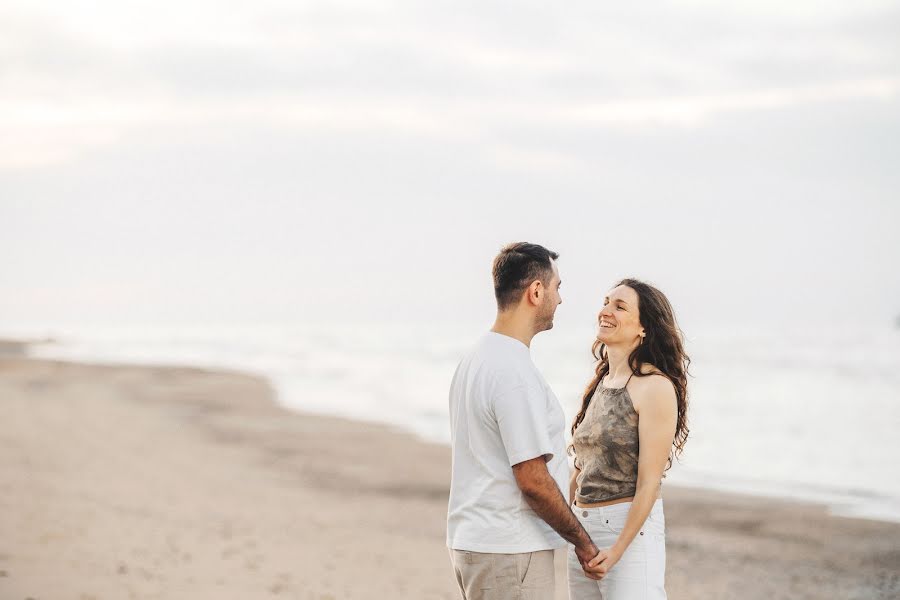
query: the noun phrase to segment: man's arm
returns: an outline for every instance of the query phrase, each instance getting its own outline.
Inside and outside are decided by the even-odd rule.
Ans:
[[[530,507],[563,538],[574,545],[576,554],[587,576],[599,580],[601,576],[587,570],[588,563],[598,554],[599,550],[567,504],[556,483],[549,473],[544,457],[538,457],[517,464],[512,467],[518,486]]]

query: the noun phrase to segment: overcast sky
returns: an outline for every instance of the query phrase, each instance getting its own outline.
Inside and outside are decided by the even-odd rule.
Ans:
[[[490,260],[503,243],[530,240],[560,251],[566,319],[590,318],[615,278],[633,274],[659,284],[690,324],[835,323],[891,326],[900,309],[900,9],[897,2],[690,2],[625,5],[472,2],[246,2],[241,6],[197,0],[143,2],[6,0],[0,14],[0,328],[21,323],[323,319],[473,319],[491,313]]]

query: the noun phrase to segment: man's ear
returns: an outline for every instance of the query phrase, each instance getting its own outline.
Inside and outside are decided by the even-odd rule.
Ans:
[[[529,300],[535,305],[540,305],[541,296],[545,291],[542,283],[540,280],[536,280],[531,283],[528,289]]]

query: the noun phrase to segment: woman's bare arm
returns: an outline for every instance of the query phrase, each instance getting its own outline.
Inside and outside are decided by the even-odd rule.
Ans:
[[[570,480],[569,493],[569,506],[572,506],[575,498],[575,494],[577,489],[577,478],[580,472],[576,465],[573,470]]]

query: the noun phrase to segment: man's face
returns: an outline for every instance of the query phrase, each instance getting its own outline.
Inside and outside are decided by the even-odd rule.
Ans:
[[[553,274],[548,286],[542,288],[542,302],[539,308],[536,321],[538,331],[550,330],[553,326],[553,320],[557,307],[562,301],[560,293],[561,279],[555,261],[551,261],[552,270]]]

